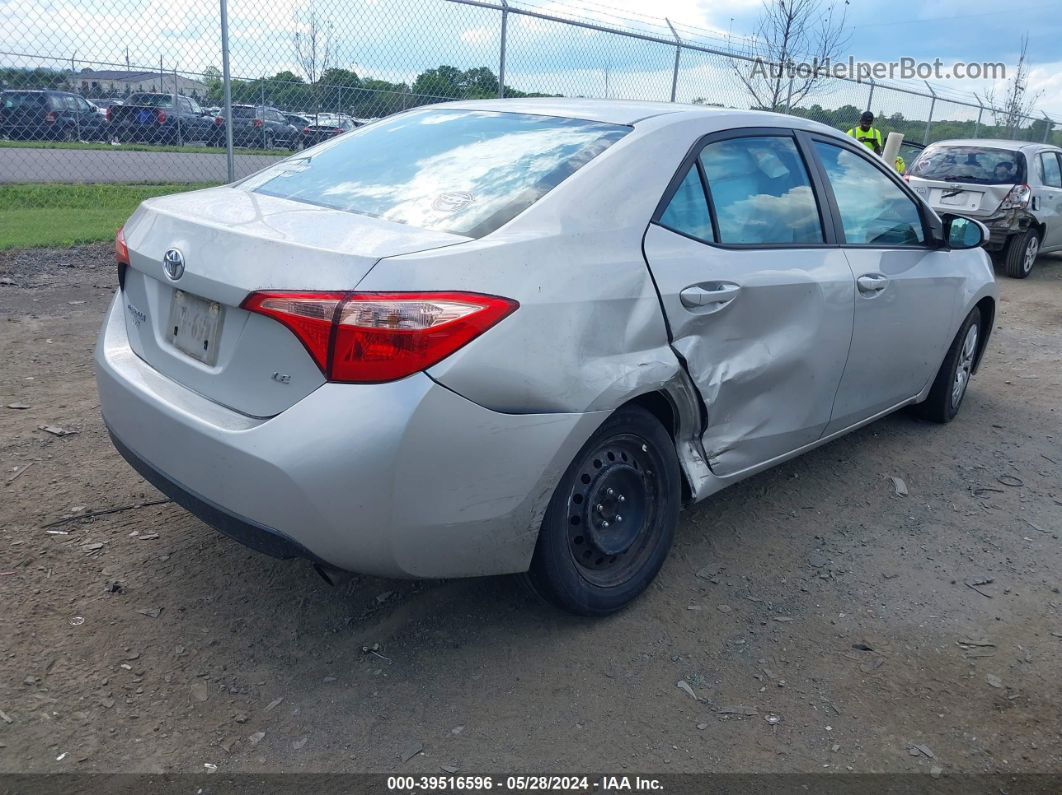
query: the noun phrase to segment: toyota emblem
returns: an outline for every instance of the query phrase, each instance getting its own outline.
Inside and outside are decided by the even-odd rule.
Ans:
[[[185,270],[185,261],[182,252],[174,247],[165,252],[163,259],[163,266],[166,274],[170,279],[175,281],[181,278]]]

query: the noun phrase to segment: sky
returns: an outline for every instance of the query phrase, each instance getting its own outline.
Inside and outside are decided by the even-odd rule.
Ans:
[[[233,75],[253,77],[286,69],[301,73],[294,49],[295,16],[315,5],[321,18],[333,22],[333,64],[384,79],[409,82],[420,70],[443,63],[465,68],[483,65],[498,71],[499,13],[443,0],[228,0]],[[127,46],[131,65],[149,66],[195,73],[220,64],[218,0],[0,0],[0,65],[68,65],[104,68],[104,64],[124,65]],[[891,61],[905,55],[919,60],[1015,62],[1022,35],[1028,33],[1032,72],[1029,89],[1044,92],[1038,106],[1062,120],[1062,6],[1058,0],[940,0],[936,2],[840,0],[836,8],[845,10],[852,37],[846,50],[859,61]],[[506,83],[520,89],[556,93],[669,99],[675,48],[578,29],[531,17],[510,15]],[[510,0],[510,4],[611,27],[620,27],[666,38],[671,35],[664,17],[670,18],[683,39],[714,47],[743,47],[755,30],[763,0]],[[699,98],[736,106],[749,102],[724,58],[686,51],[681,58],[678,100]],[[867,86],[839,83],[817,98],[826,107],[865,103]],[[985,81],[951,80],[936,83],[942,95],[968,97],[989,87]],[[890,99],[910,118],[926,117],[929,101],[896,95]]]

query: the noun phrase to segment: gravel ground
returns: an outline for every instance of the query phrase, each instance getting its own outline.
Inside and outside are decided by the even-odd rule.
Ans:
[[[112,450],[99,417],[91,355],[96,332],[116,279],[108,246],[0,253],[0,654],[0,772],[202,772],[213,764],[221,771],[483,771],[736,772],[1062,772],[1062,269],[1062,258],[1044,257],[1028,281],[1003,280],[998,329],[957,421],[941,428],[900,413],[726,491],[684,512],[672,555],[651,590],[631,608],[605,621],[575,619],[538,604],[513,577],[413,584],[358,577],[331,588],[306,563],[269,560],[217,534],[148,487]],[[77,432],[61,437],[37,429],[44,424]],[[909,494],[897,495],[892,477],[902,478]]]

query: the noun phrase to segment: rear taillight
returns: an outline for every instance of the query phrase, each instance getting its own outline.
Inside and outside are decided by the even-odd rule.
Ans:
[[[112,108],[108,106],[105,110],[105,118],[107,122],[112,121]]]
[[[167,115],[165,111],[156,107],[155,113],[158,124],[163,124],[167,119]]]
[[[257,128],[258,128],[262,127],[263,123],[262,119],[257,118],[253,120],[253,126]]]
[[[251,294],[241,305],[243,309],[270,317],[288,327],[304,345],[320,369],[330,381],[354,383],[376,383],[396,380],[428,368],[450,355],[518,309],[518,303],[510,299],[482,294],[454,292],[411,293],[309,293],[261,292]]]
[[[223,116],[215,116],[214,123],[217,126],[221,126],[224,122]]]
[[[114,246],[115,256],[117,264],[119,281],[119,287],[124,290],[126,271],[129,266],[129,253],[124,234],[124,226],[118,229],[115,236]]]
[[[307,127],[303,129],[303,134],[306,135],[310,134],[311,131],[309,127]]]
[[[114,247],[116,262],[123,264],[129,264],[129,253],[125,238],[123,226],[118,229],[115,236]]]
[[[45,117],[46,123],[52,124],[57,121],[57,114],[54,112],[48,112]]]
[[[1000,205],[1000,209],[1023,209],[1027,207],[1031,199],[1032,192],[1030,186],[1023,184],[1017,184],[1011,189]]]

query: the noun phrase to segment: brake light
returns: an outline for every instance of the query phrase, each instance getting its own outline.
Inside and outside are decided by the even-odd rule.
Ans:
[[[305,127],[303,130],[303,134],[306,135],[310,134],[310,129],[309,127]]]
[[[262,127],[263,123],[262,119],[256,118],[253,121],[253,126],[257,128],[258,128]]]
[[[56,123],[57,119],[57,114],[54,112],[48,112],[45,117],[45,121],[50,124]]]
[[[1027,207],[1031,199],[1032,190],[1027,184],[1016,184],[1008,193],[1000,205],[1000,209],[1023,209]]]
[[[165,111],[156,107],[155,111],[158,124],[163,124],[167,119],[167,115]]]
[[[105,109],[105,118],[108,122],[112,121],[112,109],[110,106]]]
[[[520,304],[510,299],[474,293],[450,292],[414,293],[314,293],[261,292],[252,294],[240,305],[243,309],[270,317],[288,327],[304,345],[320,369],[330,381],[353,383],[377,383],[397,380],[430,367],[458,350],[516,310]]]
[[[215,116],[214,123],[217,126],[221,126],[224,122],[223,116]]]
[[[124,225],[117,230],[115,237],[114,246],[115,257],[118,263],[128,265],[130,260],[129,253],[124,233]]]

